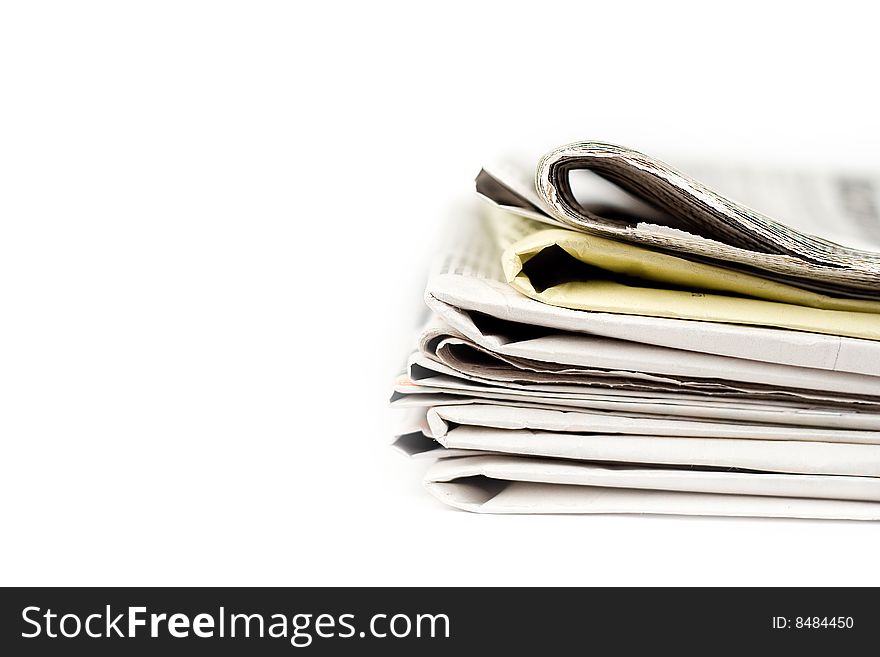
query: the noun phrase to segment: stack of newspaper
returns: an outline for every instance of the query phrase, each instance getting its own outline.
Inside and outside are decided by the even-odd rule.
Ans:
[[[482,169],[475,183],[482,202],[467,210],[456,238],[440,257],[424,296],[432,316],[396,385],[392,403],[406,416],[396,445],[410,455],[431,457],[425,484],[438,499],[464,510],[498,513],[648,513],[862,519],[880,519],[880,180],[858,175],[825,175],[702,166],[688,169],[687,175],[639,152],[603,143],[581,141],[545,154],[534,171],[507,166]]]

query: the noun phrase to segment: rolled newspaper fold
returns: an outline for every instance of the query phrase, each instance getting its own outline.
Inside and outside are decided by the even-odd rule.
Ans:
[[[765,186],[781,180],[777,177],[749,178],[750,187],[739,185],[742,197],[774,198],[772,206],[796,209],[774,219],[746,205],[747,198],[736,201],[657,159],[628,148],[600,142],[584,141],[561,146],[541,157],[533,181],[511,167],[484,169],[477,179],[477,192],[497,205],[538,220],[626,242],[640,244],[693,259],[719,262],[765,273],[800,286],[855,297],[880,299],[880,180],[854,175],[801,175],[794,184],[788,178],[768,193]],[[614,205],[609,206],[602,195],[578,199],[571,180],[573,171],[590,171],[630,194],[632,200],[620,202],[625,195],[616,194]]]

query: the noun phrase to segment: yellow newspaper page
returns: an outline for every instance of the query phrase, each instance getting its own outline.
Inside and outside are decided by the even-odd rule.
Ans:
[[[504,248],[502,264],[507,282],[526,296],[550,305],[580,310],[763,326],[875,340],[880,340],[880,302],[828,296],[750,274],[703,263],[695,262],[642,247],[579,232],[543,227],[538,223],[492,208],[489,220],[500,246]]]

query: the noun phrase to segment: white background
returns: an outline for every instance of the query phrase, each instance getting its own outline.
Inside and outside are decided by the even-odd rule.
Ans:
[[[315,584],[879,584],[877,524],[644,517],[485,517],[447,510],[420,488],[421,467],[393,452],[386,400],[417,321],[424,270],[447,206],[468,193],[479,164],[503,151],[546,148],[584,137],[618,142],[664,156],[713,156],[760,162],[879,167],[876,19],[864,2],[806,3],[459,3],[155,2],[9,3],[0,11],[0,510],[1,584]]]

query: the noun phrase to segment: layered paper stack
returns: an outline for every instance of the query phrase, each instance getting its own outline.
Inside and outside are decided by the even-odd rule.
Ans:
[[[508,167],[482,170],[476,181],[483,202],[464,213],[454,240],[440,255],[424,297],[432,316],[396,385],[392,403],[405,416],[396,445],[410,455],[432,459],[425,478],[428,489],[443,502],[470,511],[502,513],[653,513],[859,519],[880,518],[880,181],[865,176],[805,174],[711,167],[689,169],[689,176],[643,154],[606,143],[584,142],[558,148],[541,159],[534,173]]]

